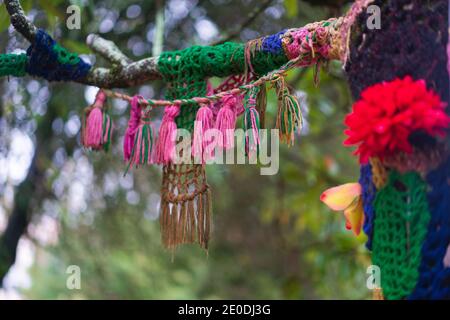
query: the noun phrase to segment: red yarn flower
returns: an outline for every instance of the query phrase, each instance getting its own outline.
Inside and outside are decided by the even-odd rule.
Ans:
[[[361,99],[353,105],[353,111],[346,117],[345,124],[349,127],[344,133],[349,136],[343,145],[357,145],[358,147],[354,154],[360,155],[360,163],[367,163],[368,159],[375,156],[382,159],[386,156],[399,152],[412,153],[413,149],[408,139],[412,132],[421,130],[431,136],[444,136],[450,123],[450,117],[445,114],[446,105],[434,91],[427,90],[425,80],[415,81],[408,76],[403,79],[396,79],[391,82],[385,82],[369,87],[362,92]]]

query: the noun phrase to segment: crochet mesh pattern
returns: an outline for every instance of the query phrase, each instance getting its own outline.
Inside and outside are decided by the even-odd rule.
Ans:
[[[373,229],[373,224],[375,217],[375,213],[373,203],[375,199],[376,191],[377,191],[373,181],[372,168],[373,167],[369,164],[365,165],[362,165],[360,169],[360,177],[359,182],[361,186],[362,190],[362,196],[364,212],[364,223],[363,227],[364,233],[368,236],[368,240],[366,246],[370,251],[372,247]]]
[[[27,57],[26,54],[0,54],[0,77],[6,76],[10,76],[23,77],[26,73],[25,69],[27,61]]]
[[[440,167],[428,174],[427,181],[431,189],[428,195],[428,200],[431,214],[431,218],[426,239],[422,249],[422,261],[419,269],[420,275],[416,288],[409,298],[412,299],[450,299],[450,268],[444,265],[444,259],[447,249],[450,244],[450,155]]]
[[[42,77],[50,81],[68,81],[80,79],[85,77],[91,68],[91,65],[86,63],[78,57],[78,55],[71,53],[64,48],[60,46],[44,31],[39,29],[36,34],[34,43],[27,49],[28,63],[26,66],[26,71],[31,75]]]
[[[158,66],[164,80],[168,83],[166,95],[166,99],[171,100],[179,98],[185,98],[187,99],[206,95],[207,83],[207,79],[211,77],[224,77],[244,73],[246,68],[245,59],[245,45],[228,42],[223,44],[215,46],[194,46],[178,51],[165,52],[159,57]],[[255,72],[259,75],[264,75],[270,71],[280,67],[288,61],[284,54],[274,54],[265,52],[261,50],[256,52],[252,60],[252,65]],[[199,107],[194,101],[190,104],[184,105],[179,115],[176,120],[178,128],[183,128],[192,131],[196,113]]]
[[[419,274],[418,270],[421,259],[421,249],[427,230],[427,226],[430,219],[426,194],[427,185],[416,172],[410,172],[404,175],[391,171],[387,185],[376,194],[375,205],[376,218],[374,222],[373,249],[373,264],[379,266],[381,270],[381,286],[386,299],[402,299],[408,296],[415,287]]]

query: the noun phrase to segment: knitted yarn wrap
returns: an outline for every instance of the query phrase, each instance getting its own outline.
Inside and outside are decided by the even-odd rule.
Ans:
[[[450,265],[445,262],[446,256],[448,260],[448,248],[450,244],[450,156],[443,162],[440,167],[428,174],[427,181],[431,189],[428,195],[428,202],[430,207],[431,217],[425,242],[422,248],[422,261],[419,270],[420,276],[416,286],[413,292],[409,297],[411,299],[450,299]]]
[[[245,45],[228,42],[215,46],[194,46],[178,51],[163,52],[158,61],[158,66],[163,78],[168,84],[166,95],[166,99],[173,100],[179,97],[187,99],[194,97],[204,96],[207,92],[207,84],[206,80],[211,77],[225,77],[231,75],[244,73],[246,70],[245,49]],[[284,53],[275,54],[258,50],[252,58],[252,67],[257,74],[263,75],[270,71],[278,68],[285,64],[288,60]],[[184,105],[176,121],[178,128],[183,128],[192,131],[193,129],[196,113],[199,107],[194,101],[193,103]]]
[[[449,79],[447,71],[448,12],[448,0],[435,0],[431,1],[415,0],[397,0],[393,1],[377,0],[370,1],[370,5],[375,5],[381,8],[382,28],[378,30],[371,30],[367,23],[371,15],[367,10],[362,10],[358,8],[364,8],[366,0],[360,0],[356,6],[353,14],[355,23],[351,23],[351,39],[345,69],[350,87],[354,98],[358,100],[362,91],[369,86],[409,75],[414,79],[422,79],[426,81],[429,88],[438,93],[442,100],[448,101],[449,93]],[[406,5],[409,10],[404,10]]]
[[[372,168],[371,164],[361,165],[360,172],[360,177],[359,182],[361,186],[362,190],[362,196],[364,212],[364,222],[363,229],[365,233],[368,237],[368,242],[367,240],[366,246],[370,251],[372,247],[373,231],[373,225],[375,217],[375,213],[373,205],[377,191],[373,181]]]
[[[374,205],[375,205],[376,218],[374,222],[373,241],[373,264],[379,266],[381,270],[381,286],[386,299],[402,299],[408,296],[414,288],[419,277],[419,267],[421,259],[421,249],[425,238],[430,217],[427,200],[427,185],[416,172],[412,172],[402,175],[392,170],[386,186],[377,193]]]
[[[266,53],[270,53],[274,55],[282,54],[283,52],[283,46],[282,39],[286,32],[286,30],[283,30],[273,35],[268,36],[263,39],[261,50]]]
[[[38,29],[34,41],[31,46],[27,49],[28,63],[26,66],[26,72],[35,76],[44,78],[50,81],[70,81],[80,79],[85,77],[92,66],[80,59],[77,54],[71,53],[59,45],[42,29]]]
[[[21,77],[25,76],[26,72],[25,70],[27,62],[27,54],[0,54],[0,77],[6,76],[10,76]]]

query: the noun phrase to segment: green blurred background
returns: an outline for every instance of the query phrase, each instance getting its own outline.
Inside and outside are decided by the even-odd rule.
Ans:
[[[366,299],[372,294],[366,287],[366,269],[370,264],[370,257],[364,246],[365,236],[356,238],[346,229],[343,215],[328,210],[319,200],[321,192],[330,187],[357,180],[359,168],[349,149],[343,147],[343,119],[352,102],[340,63],[332,63],[321,70],[319,86],[313,85],[313,68],[291,71],[288,80],[300,96],[307,123],[293,147],[280,146],[280,172],[273,176],[261,176],[258,166],[237,166],[214,165],[207,168],[209,181],[213,191],[213,234],[208,254],[195,245],[182,246],[173,255],[161,246],[158,210],[161,169],[155,166],[137,169],[125,177],[121,148],[128,115],[127,105],[120,100],[109,101],[117,130],[114,135],[114,146],[108,154],[84,152],[79,143],[80,118],[83,108],[92,103],[96,88],[64,83],[51,83],[30,78],[1,80],[0,143],[0,270],[4,278],[0,298],[51,299]],[[340,15],[348,9],[348,1],[244,0],[169,0],[165,1],[109,0],[99,1],[25,0],[21,2],[37,26],[44,28],[63,45],[98,65],[108,66],[107,62],[93,55],[84,43],[88,33],[97,33],[113,41],[132,59],[137,60],[152,55],[155,36],[163,33],[163,50],[179,49],[196,44],[211,44],[231,36],[241,42],[292,27],[298,27],[310,22]],[[19,243],[16,265],[9,269],[2,238],[17,208],[26,208],[27,225]],[[27,48],[27,42],[11,28],[3,4],[0,8],[0,53]],[[124,91],[130,94],[140,93],[149,98],[162,98],[165,85],[159,81]],[[65,25],[66,9],[71,3],[82,7],[81,30],[68,30]],[[70,264],[81,267],[81,290],[68,290],[66,269]],[[269,124],[274,124],[275,98],[271,93],[268,106]],[[164,29],[154,27],[158,9],[165,12]],[[255,11],[259,12],[254,19],[249,19]],[[39,174],[27,174],[30,168]]]

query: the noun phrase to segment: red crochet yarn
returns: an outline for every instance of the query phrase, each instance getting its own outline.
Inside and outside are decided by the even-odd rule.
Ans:
[[[349,136],[344,145],[358,145],[358,149],[353,153],[359,155],[361,164],[367,163],[370,157],[378,157],[382,159],[386,156],[395,154],[399,152],[412,153],[413,149],[408,139],[411,133],[417,131],[422,131],[431,136],[445,136],[445,129],[450,125],[450,117],[445,114],[446,105],[434,91],[428,90],[424,80],[415,81],[408,76],[403,79],[396,79],[390,82],[385,82],[369,87],[362,92],[361,99],[353,105],[353,112],[346,116],[345,123],[349,128],[344,133]]]

